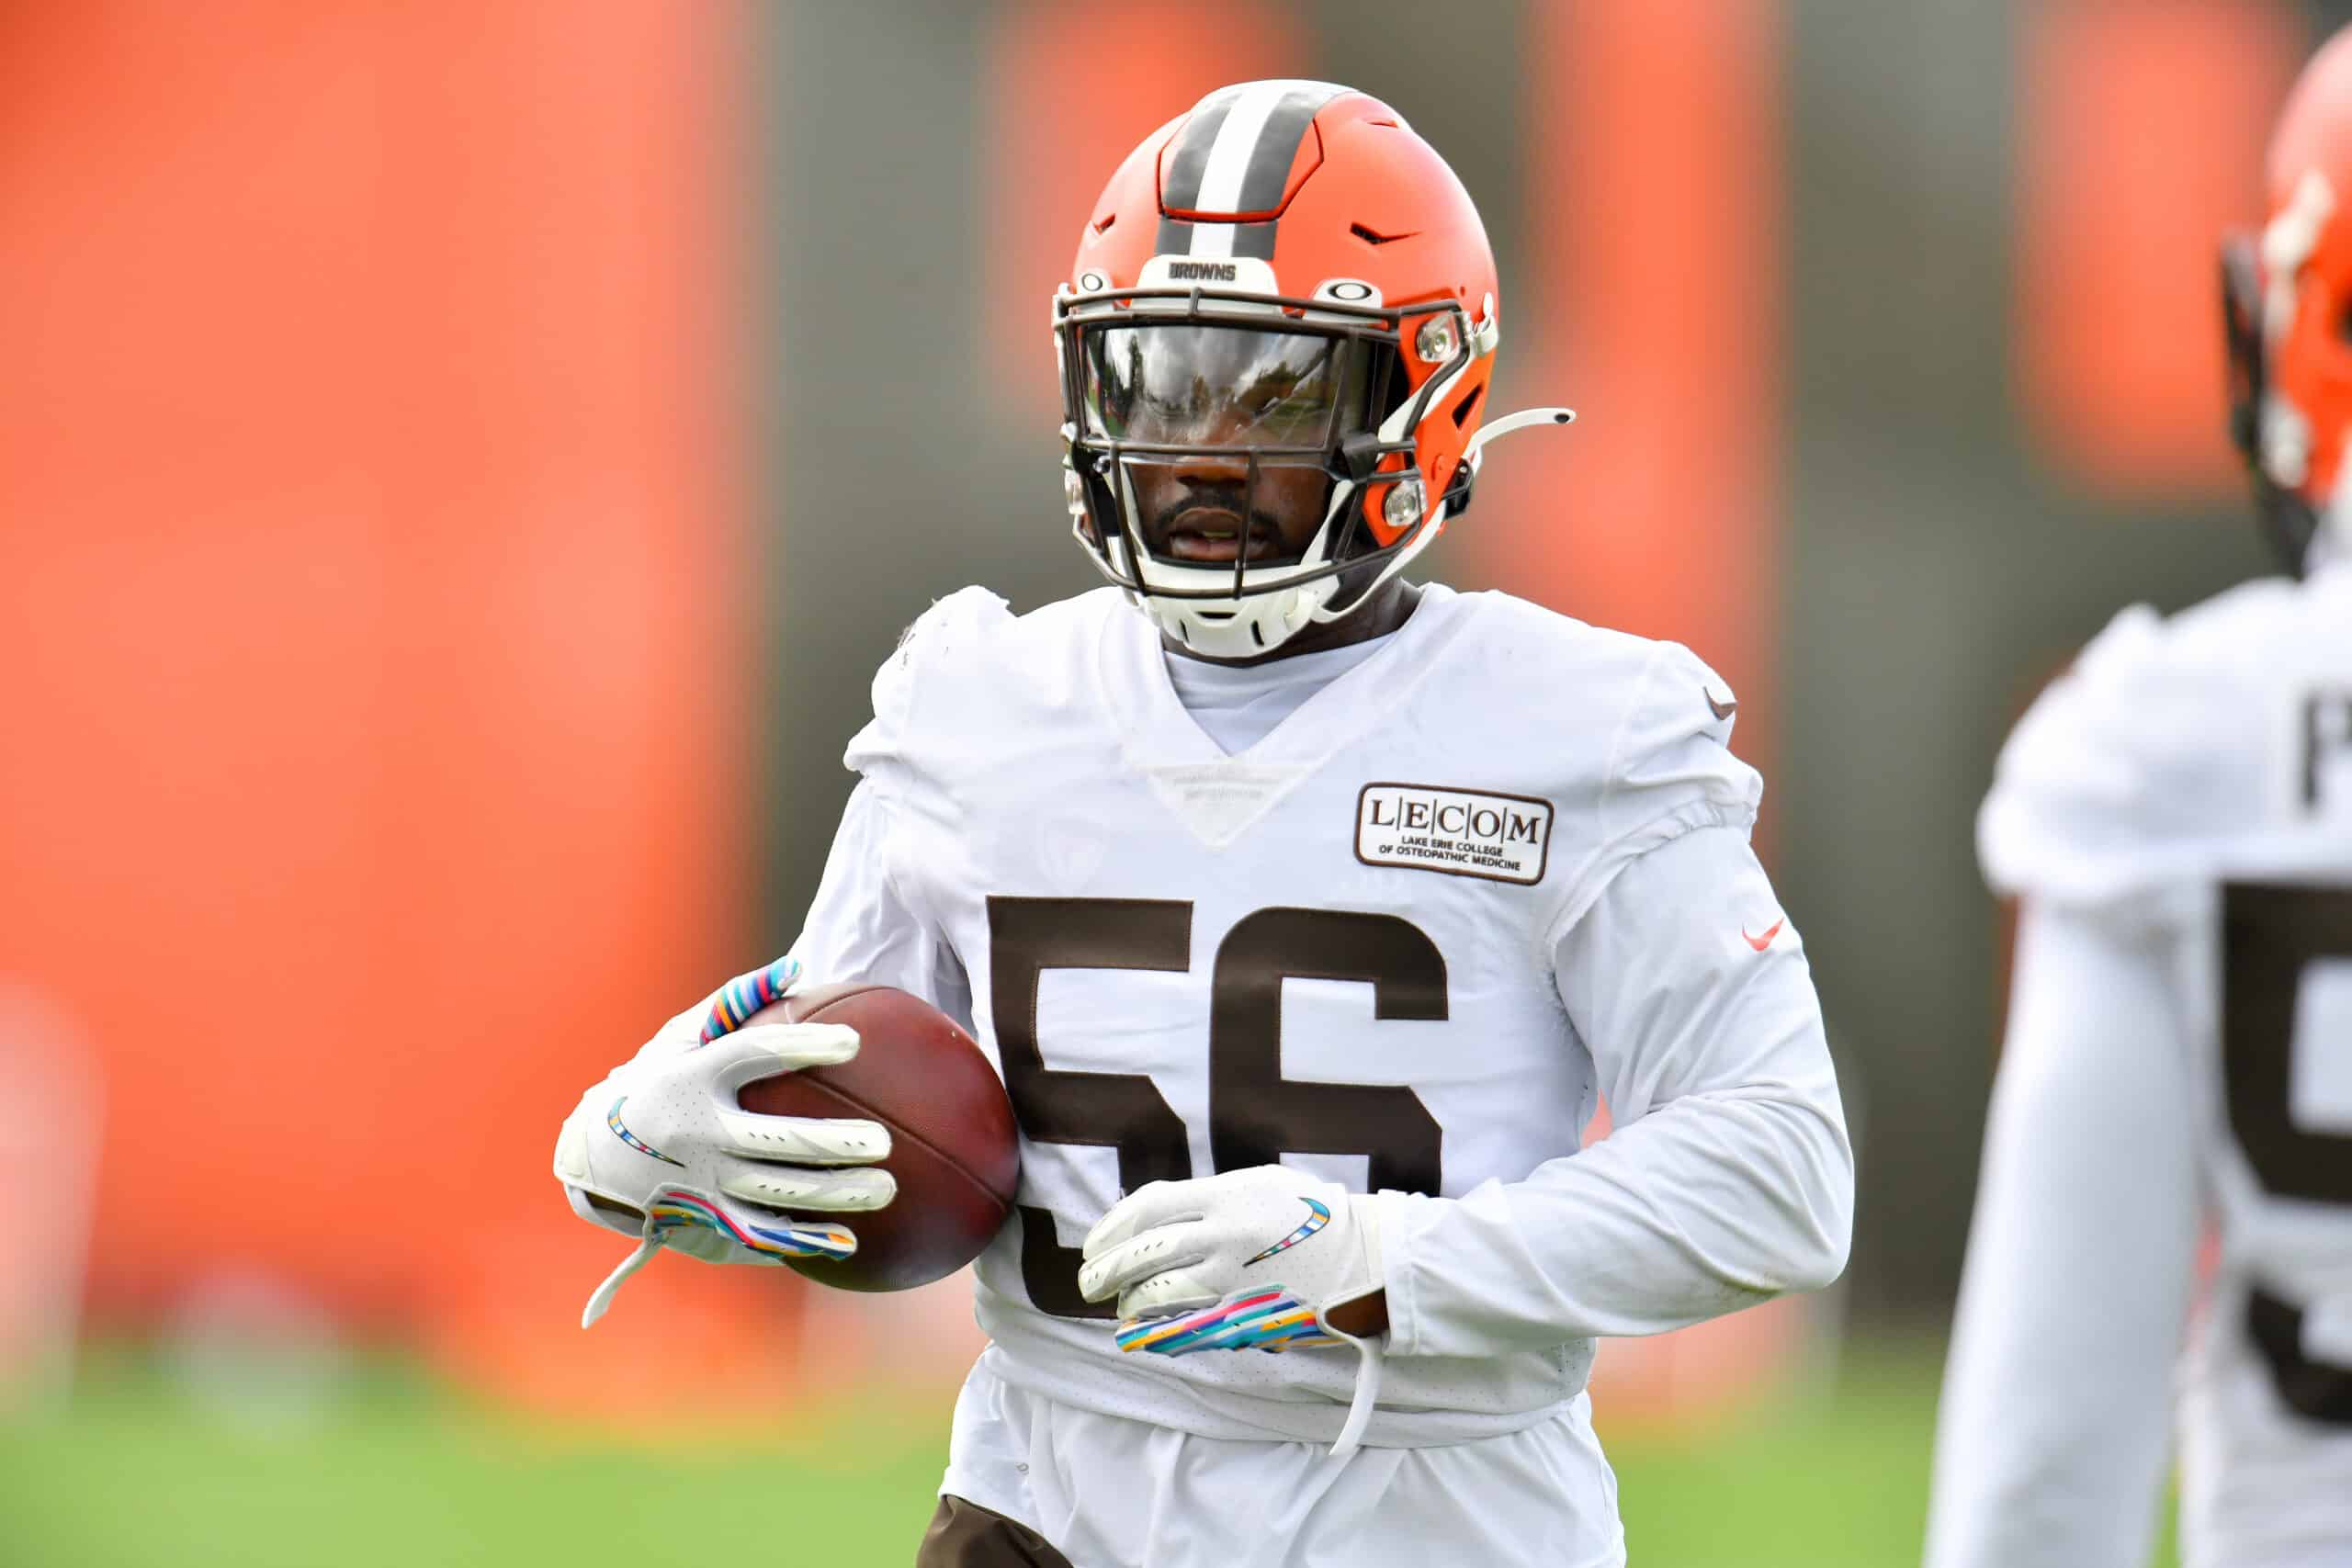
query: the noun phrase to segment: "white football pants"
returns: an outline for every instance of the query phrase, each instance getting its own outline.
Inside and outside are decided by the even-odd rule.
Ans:
[[[968,1378],[956,1406],[949,1463],[940,1490],[1021,1522],[1047,1539],[1079,1568],[1440,1568],[1472,1563],[1499,1568],[1619,1568],[1626,1562],[1614,1480],[1590,1427],[1589,1398],[1581,1394],[1563,1414],[1514,1434],[1438,1448],[1364,1449],[1336,1463],[1319,1443],[1216,1439],[1070,1407],[1017,1389],[997,1377],[985,1355]]]

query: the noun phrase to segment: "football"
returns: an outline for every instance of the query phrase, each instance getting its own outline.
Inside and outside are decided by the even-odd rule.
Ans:
[[[737,1097],[743,1110],[768,1115],[871,1119],[889,1128],[893,1152],[880,1166],[897,1179],[897,1196],[889,1206],[873,1213],[807,1217],[844,1222],[858,1238],[857,1252],[846,1260],[797,1259],[787,1265],[824,1286],[864,1292],[899,1292],[943,1279],[971,1261],[987,1247],[1012,1211],[1019,1168],[1016,1126],[1009,1099],[992,1066],[968,1034],[945,1014],[905,991],[872,984],[848,983],[809,987],[763,1008],[746,1022],[823,1022],[847,1025],[860,1034],[859,1054],[848,1063],[787,1073],[745,1085]]]

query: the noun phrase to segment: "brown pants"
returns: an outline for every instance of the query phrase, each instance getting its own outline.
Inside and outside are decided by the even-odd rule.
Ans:
[[[1072,1568],[1068,1560],[1043,1538],[1020,1523],[957,1497],[943,1495],[915,1559],[915,1568]]]

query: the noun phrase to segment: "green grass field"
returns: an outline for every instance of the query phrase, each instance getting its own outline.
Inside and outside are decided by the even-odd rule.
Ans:
[[[94,1357],[64,1413],[0,1427],[0,1561],[9,1568],[351,1568],[625,1562],[633,1568],[906,1565],[928,1515],[942,1457],[947,1406],[842,1413],[821,1438],[697,1452],[596,1447],[481,1411],[393,1362],[372,1362],[312,1419],[272,1431],[208,1413],[138,1355]],[[1600,1426],[1619,1472],[1635,1568],[1883,1568],[1917,1562],[1937,1365],[1932,1351],[1850,1355],[1833,1390],[1770,1416],[1755,1415],[1701,1439],[1610,1435],[1604,1409]]]

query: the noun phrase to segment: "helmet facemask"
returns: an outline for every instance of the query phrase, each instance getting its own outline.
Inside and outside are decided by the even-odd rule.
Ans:
[[[2293,433],[2301,417],[2275,395],[2268,384],[2264,299],[2255,242],[2249,235],[2232,235],[2222,245],[2221,258],[2222,303],[2228,378],[2228,417],[2231,440],[2245,466],[2262,530],[2283,564],[2295,572],[2302,570],[2320,525],[2317,511],[2294,487],[2280,481],[2274,472],[2282,446],[2296,445]]]
[[[2274,175],[2274,210],[2258,236],[2232,236],[2222,249],[2224,325],[2230,364],[2231,434],[2249,468],[2260,521],[2284,564],[2298,574],[2310,569],[2319,552],[2338,553],[2352,541],[2352,486],[2346,486],[2346,453],[2352,443],[2352,245],[2331,179],[2319,167],[2304,166],[2290,180]]]
[[[1180,646],[1209,658],[1247,659],[1265,655],[1306,626],[1349,615],[1433,538],[1454,495],[1427,503],[1412,433],[1424,414],[1494,338],[1474,334],[1453,305],[1408,311],[1204,288],[1137,288],[1115,294],[1057,294],[1054,313],[1065,395],[1066,482],[1075,533],[1100,570]],[[1451,321],[1452,356],[1409,392],[1397,344],[1408,320]]]

